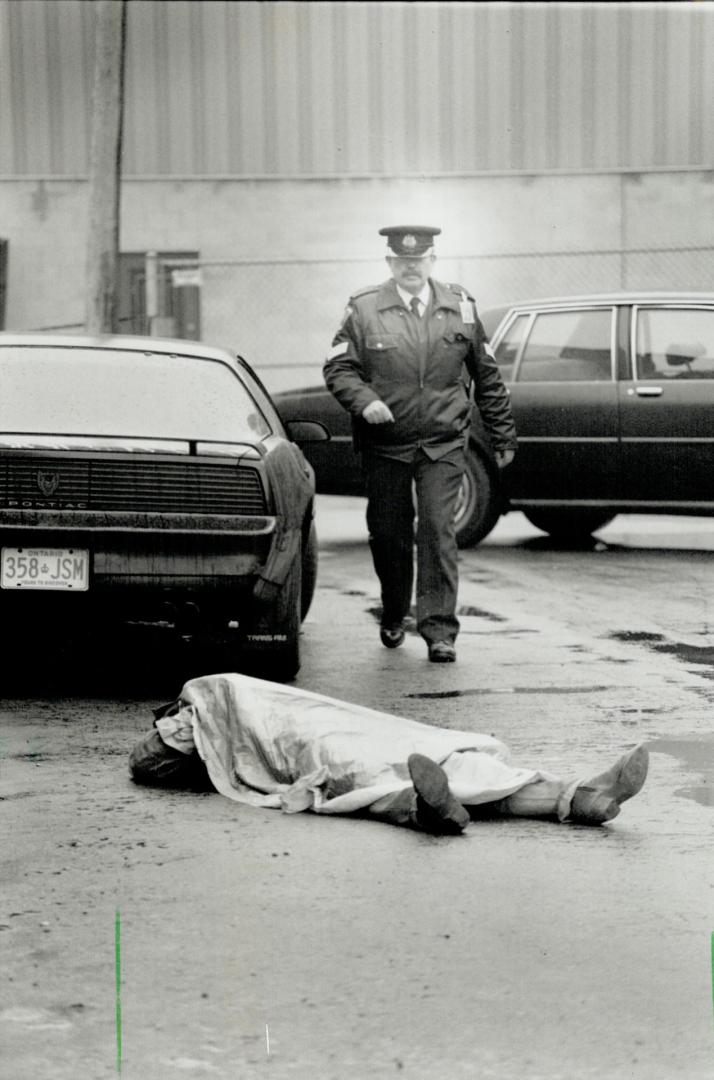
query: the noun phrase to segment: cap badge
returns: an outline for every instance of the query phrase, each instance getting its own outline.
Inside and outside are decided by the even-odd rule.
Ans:
[[[415,236],[411,234],[406,234],[403,238],[402,242],[402,246],[406,249],[413,250],[417,245],[417,240]]]

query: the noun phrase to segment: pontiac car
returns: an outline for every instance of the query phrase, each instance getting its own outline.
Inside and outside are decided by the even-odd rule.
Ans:
[[[0,333],[0,599],[5,627],[46,620],[61,633],[68,623],[96,627],[112,619],[157,621],[183,632],[218,634],[245,668],[281,679],[291,678],[299,668],[299,632],[316,584],[317,545],[313,521],[314,475],[297,442],[329,438],[321,424],[297,422],[284,426],[262,384],[245,361],[221,350],[190,342],[134,337],[71,337]]]
[[[520,446],[513,463],[500,476],[477,411],[473,416],[468,438],[467,465],[455,518],[458,543],[463,547],[477,543],[489,533],[503,512],[520,509],[538,529],[563,540],[582,540],[621,513],[714,515],[714,294],[649,292],[557,297],[514,303],[480,313],[511,398]],[[274,402],[285,419],[298,415],[323,422],[332,434],[331,442],[313,445],[307,452],[316,472],[317,491],[335,494],[363,494],[358,458],[353,452],[349,418],[323,386],[276,394]]]

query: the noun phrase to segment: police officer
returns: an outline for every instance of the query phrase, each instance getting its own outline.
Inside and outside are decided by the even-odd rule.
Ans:
[[[435,259],[433,244],[441,229],[424,226],[395,226],[378,230],[387,239],[387,262],[393,277],[384,283],[353,294],[324,366],[324,378],[330,391],[353,418],[356,444],[362,455],[368,497],[367,522],[373,560],[382,595],[381,641],[388,649],[400,646],[404,639],[404,620],[410,608],[413,582],[414,513],[413,483],[416,491],[417,531],[417,629],[427,643],[429,660],[448,663],[456,659],[457,550],[453,517],[465,465],[464,453],[470,420],[469,377],[473,384],[474,397],[501,469],[511,462],[517,444],[508,396],[471,296],[459,286],[441,283],[430,277]]]

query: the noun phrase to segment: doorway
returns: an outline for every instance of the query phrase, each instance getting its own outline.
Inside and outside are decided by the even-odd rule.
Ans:
[[[156,284],[155,311],[150,317],[147,313],[147,252],[122,252],[119,257],[119,333],[134,335],[150,335],[200,341],[201,332],[200,315],[200,270],[198,252],[156,252]]]

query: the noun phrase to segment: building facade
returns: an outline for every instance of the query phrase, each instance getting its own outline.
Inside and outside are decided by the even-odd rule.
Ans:
[[[714,4],[602,4],[319,2],[232,0],[128,0],[121,211],[121,319],[129,332],[146,330],[146,273],[158,265],[158,315],[153,329],[226,345],[254,362],[271,386],[294,384],[316,373],[350,291],[385,276],[379,226],[412,219],[441,226],[439,275],[469,286],[482,306],[528,296],[628,288],[708,288],[714,263]],[[90,124],[96,4],[80,0],[4,0],[0,5],[0,237],[8,241],[5,323],[8,328],[71,327],[83,324]]]

